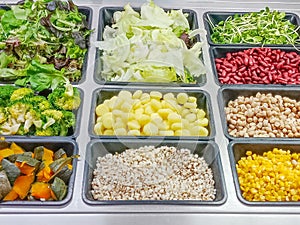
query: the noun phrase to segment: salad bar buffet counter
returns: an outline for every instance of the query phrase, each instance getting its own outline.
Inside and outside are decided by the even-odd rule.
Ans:
[[[180,1],[162,0],[152,1],[92,0],[68,2],[38,0],[35,5],[29,0],[19,3],[7,0],[0,2],[0,136],[0,224],[67,224],[244,224],[291,224],[300,221],[300,90],[300,0],[280,1],[258,1],[194,0]]]

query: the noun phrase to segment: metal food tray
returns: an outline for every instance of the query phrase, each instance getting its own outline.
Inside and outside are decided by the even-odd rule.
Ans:
[[[248,205],[241,202],[237,197],[228,150],[229,141],[225,135],[222,126],[222,121],[219,109],[218,94],[220,87],[215,83],[212,67],[207,37],[203,35],[203,58],[207,70],[206,81],[200,88],[208,93],[211,99],[211,104],[214,115],[214,121],[216,133],[214,141],[220,150],[220,159],[223,166],[223,172],[227,195],[226,201],[220,205],[184,205],[162,204],[98,205],[87,204],[83,199],[85,174],[84,169],[90,136],[88,131],[93,91],[103,87],[120,88],[115,84],[97,83],[94,78],[95,62],[97,50],[93,44],[97,39],[99,31],[99,14],[101,9],[105,7],[123,7],[129,1],[117,0],[79,0],[74,2],[79,6],[89,6],[92,10],[91,28],[95,30],[90,39],[91,44],[88,54],[85,79],[76,85],[84,91],[84,99],[82,109],[80,131],[76,141],[78,143],[80,158],[77,163],[77,167],[72,199],[65,205],[56,207],[38,206],[27,207],[17,206],[0,206],[1,224],[41,224],[50,225],[54,223],[63,224],[71,223],[77,225],[86,223],[93,224],[160,224],[170,224],[175,225],[188,224],[233,225],[271,224],[275,225],[290,224],[297,224],[300,219],[300,207],[291,205],[286,206],[270,205],[264,206]],[[267,6],[271,9],[275,9],[300,15],[300,4],[299,0],[280,1],[270,0],[263,1],[253,0],[189,0],[185,1],[173,0],[157,0],[156,3],[163,8],[176,8],[189,9],[196,12],[200,28],[204,29],[203,14],[209,11],[222,12],[232,12],[259,11]],[[132,7],[138,7],[142,4],[142,0],[131,0]],[[11,0],[3,0],[2,4],[17,3]],[[188,90],[196,90],[200,87],[190,86]],[[178,89],[178,87],[168,86],[168,89]],[[299,87],[292,87],[296,91],[300,91]],[[136,85],[143,90],[144,85]],[[295,141],[287,140],[292,145]],[[166,86],[160,86],[162,91]],[[123,83],[122,88],[128,85]]]
[[[203,17],[204,25],[207,31],[207,40],[210,45],[217,45],[228,46],[232,45],[239,46],[249,46],[249,44],[241,43],[221,44],[213,42],[211,38],[211,34],[213,33],[213,30],[210,24],[217,25],[219,24],[219,22],[227,20],[229,18],[234,16],[235,14],[242,15],[249,13],[249,12],[232,11],[228,12],[220,11],[209,11],[204,13]],[[300,25],[300,20],[298,15],[294,13],[289,12],[285,12],[285,19],[289,21],[293,24],[296,25]],[[253,46],[260,46],[260,44],[250,44]],[[274,44],[269,44],[265,46],[277,46]],[[261,10],[256,11],[254,12],[258,12],[263,9],[259,9]],[[292,46],[290,45],[285,45],[288,46]]]
[[[86,154],[84,174],[83,199],[87,204],[95,206],[106,204],[114,204],[112,205],[124,204],[128,205],[133,204],[149,204],[192,205],[220,205],[225,203],[227,195],[222,168],[222,165],[220,160],[218,147],[214,142],[210,141],[208,142],[202,141],[180,140],[182,141],[155,140],[151,139],[145,140],[134,139],[136,140],[127,139],[121,140],[114,139],[98,140],[94,139],[88,144]],[[104,201],[98,200],[94,200],[91,194],[91,184],[93,177],[93,172],[96,167],[96,162],[98,157],[102,157],[108,154],[120,153],[130,148],[136,149],[144,146],[153,146],[157,147],[162,146],[173,146],[179,149],[185,148],[190,150],[192,154],[196,154],[200,157],[202,157],[212,170],[215,182],[216,196],[213,201],[187,200],[168,200],[164,201],[156,200],[144,200],[140,201],[134,200]]]
[[[247,48],[246,46],[233,46],[235,47],[230,46],[226,45],[228,46],[221,45],[223,46],[212,46],[209,48],[210,58],[212,66],[213,73],[215,80],[216,84],[218,84],[220,86],[230,85],[228,84],[222,84],[219,80],[219,76],[217,72],[216,64],[215,59],[220,58],[226,58],[226,53],[234,53],[243,51],[251,48],[248,44]],[[272,46],[266,47],[272,49],[278,49],[287,53],[290,52],[297,52],[299,55],[300,53],[293,47],[282,46],[278,47]],[[270,86],[278,86],[278,88],[283,85],[277,84],[268,84],[268,88]],[[294,86],[298,84],[296,84],[288,84],[284,86]],[[249,85],[253,85],[254,88],[255,86],[255,84],[247,84]]]
[[[92,106],[90,111],[89,128],[89,135],[93,138],[107,138],[116,137],[116,136],[104,135],[95,135],[94,128],[96,120],[95,110],[98,105],[111,98],[118,95],[118,93],[122,90],[130,91],[132,93],[137,90],[143,90],[143,93],[148,93],[151,91],[159,91],[163,94],[172,93],[176,96],[176,94],[181,93],[185,93],[189,95],[187,96],[192,96],[197,98],[197,108],[202,109],[206,112],[206,118],[208,119],[209,123],[207,127],[209,133],[208,136],[167,136],[163,138],[168,139],[174,139],[181,140],[186,139],[203,140],[207,140],[214,139],[215,135],[215,131],[214,120],[210,98],[207,92],[200,89],[196,89],[190,90],[186,88],[182,88],[180,87],[176,89],[171,89],[167,88],[161,89],[161,87],[143,87],[145,88],[128,86],[127,87],[113,88],[105,88],[107,87],[96,89],[93,93],[92,102]],[[135,137],[142,138],[148,138],[153,139],[157,138],[161,139],[163,137],[159,136],[117,136],[119,138],[137,138]]]
[[[207,75],[203,74],[198,77],[195,77],[195,83],[187,84],[189,83],[183,83],[175,82],[171,83],[141,82],[136,82],[114,81],[107,81],[102,75],[102,59],[101,61],[102,51],[98,49],[95,56],[95,64],[94,79],[98,84],[117,85],[132,85],[137,86],[144,85],[148,86],[151,85],[158,86],[156,85],[177,86],[187,86],[185,87],[194,86],[201,86],[205,84],[206,80],[206,76]],[[124,7],[102,7],[99,12],[99,19],[97,39],[99,41],[103,41],[103,32],[106,25],[111,27],[113,20],[113,14],[117,11],[124,10]],[[193,10],[183,8],[182,12],[187,15],[187,19],[191,30],[199,29],[199,25],[196,12]],[[193,40],[193,42],[203,41],[204,37],[197,35]],[[133,7],[133,9],[138,12],[140,12],[140,8]],[[168,12],[172,9],[166,7],[164,10]],[[200,58],[203,59],[203,55],[201,53]]]
[[[290,150],[291,154],[295,153],[299,154],[300,150],[300,142],[279,141],[274,140],[270,141],[271,140],[261,141],[263,140],[257,141],[243,141],[237,140],[231,142],[228,146],[228,150],[230,158],[230,162],[232,170],[234,182],[236,189],[236,193],[239,200],[243,203],[250,206],[283,206],[281,207],[288,206],[300,206],[300,201],[270,201],[266,202],[258,201],[249,201],[245,199],[242,195],[241,191],[238,177],[236,169],[236,164],[241,158],[246,156],[246,151],[252,151],[253,154],[261,155],[265,152],[272,151],[274,147],[286,151]]]
[[[50,149],[54,152],[58,151],[59,149],[63,149],[68,157],[78,154],[78,148],[77,144],[74,140],[70,139],[62,138],[52,139],[46,140],[42,138],[29,139],[7,138],[6,137],[5,141],[0,141],[0,149],[7,148],[9,144],[14,142],[25,150],[25,152],[33,152],[36,147],[42,146],[48,149]],[[61,207],[65,205],[70,202],[73,196],[73,192],[75,181],[76,172],[77,166],[77,160],[76,158],[72,160],[72,174],[69,179],[67,193],[65,197],[61,200],[53,201],[26,200],[6,201],[0,201],[0,207]]]

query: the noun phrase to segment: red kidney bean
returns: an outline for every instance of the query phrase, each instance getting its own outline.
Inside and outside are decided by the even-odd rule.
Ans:
[[[295,52],[288,52],[278,49],[263,48],[257,47],[259,48],[252,48],[237,52],[227,53],[225,58],[219,58],[215,59],[216,69],[221,83],[240,84],[248,84],[252,83],[265,84],[289,84],[298,82],[297,78],[300,78],[300,55]]]

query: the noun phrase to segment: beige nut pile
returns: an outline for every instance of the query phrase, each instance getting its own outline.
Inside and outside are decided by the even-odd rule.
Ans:
[[[212,170],[208,166],[204,159],[195,154],[191,154],[190,150],[164,146],[156,148],[153,146],[145,146],[138,149],[129,149],[119,154],[107,154],[106,156],[98,158],[92,182],[92,188],[91,193],[95,200],[205,200],[210,201],[214,200],[216,191],[214,187],[214,182]]]
[[[229,101],[227,107],[225,107],[226,119],[228,127],[228,131],[231,136],[238,137],[272,137],[281,138],[285,137],[292,138],[300,138],[300,103],[295,100],[288,97],[284,97],[279,95],[272,95],[271,93],[265,94],[259,92],[254,96],[248,96],[250,97],[240,96],[234,100]]]

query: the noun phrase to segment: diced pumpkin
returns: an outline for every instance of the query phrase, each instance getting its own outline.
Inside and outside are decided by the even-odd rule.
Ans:
[[[0,157],[1,155],[4,159],[5,158],[9,156],[14,154],[14,151],[13,150],[9,148],[5,148],[5,149],[0,150]]]
[[[19,197],[17,192],[13,189],[11,189],[11,191],[4,197],[3,201],[13,201],[17,199]]]
[[[48,165],[53,162],[54,151],[53,153],[53,151],[42,146],[37,146],[39,147],[34,148],[34,158],[36,159],[44,162]]]
[[[27,195],[31,187],[31,185],[34,181],[35,177],[34,174],[29,174],[31,175],[22,175],[17,178],[14,184],[13,189],[18,195],[21,199],[24,199]]]
[[[10,146],[10,149],[14,151],[14,154],[21,154],[25,152],[25,150],[14,142],[12,142]]]
[[[53,174],[54,174],[50,167],[49,166],[44,164],[44,167],[41,169],[39,171],[36,175],[37,179],[37,181],[42,182],[48,182]]]
[[[42,199],[47,200],[51,198],[51,192],[50,185],[48,183],[42,182],[36,182],[31,185],[31,189],[30,191],[32,196],[37,199]]]
[[[48,166],[52,161],[53,163],[53,156],[54,154],[52,150],[45,148],[44,147],[44,152],[42,160],[48,163]]]
[[[73,169],[69,169],[68,165],[66,165],[56,173],[56,177],[60,178],[61,179],[67,184],[69,183],[69,180],[71,176],[73,171],[71,170]]]
[[[9,193],[12,188],[5,171],[3,170],[1,170],[0,173],[0,200],[1,200]]]
[[[36,169],[35,167],[28,165],[25,161],[23,162],[17,162],[16,160],[15,164],[20,170],[22,174],[28,175],[33,174]]]
[[[63,180],[59,179],[61,178],[55,177],[53,183],[51,184],[51,188],[55,197],[54,199],[59,200],[63,200],[63,199],[67,193],[67,187]]]
[[[38,168],[40,164],[40,161],[37,160],[28,156],[20,155],[19,155],[16,160],[15,164],[21,171],[21,173],[28,175],[34,173]]]
[[[18,176],[19,177],[21,173],[21,172],[19,168],[13,163],[6,159],[3,159],[1,165],[2,163],[2,167],[6,173],[12,187],[14,183]]]
[[[65,150],[61,148],[55,152],[54,155],[54,160],[56,160],[62,158],[67,158],[67,155],[65,151],[63,151]]]

